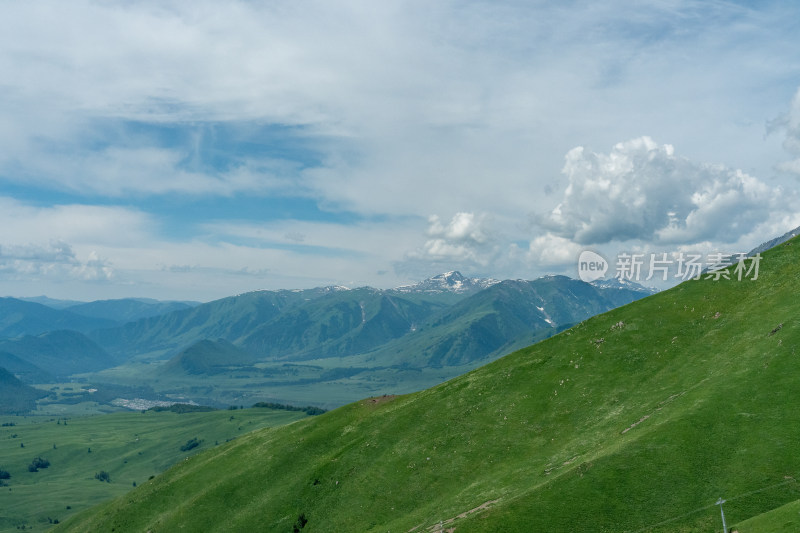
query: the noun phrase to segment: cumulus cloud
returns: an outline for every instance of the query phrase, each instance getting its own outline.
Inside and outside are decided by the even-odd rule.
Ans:
[[[495,244],[491,237],[492,233],[489,227],[490,222],[486,215],[466,212],[459,212],[453,216],[449,222],[443,222],[438,215],[433,215],[428,219],[429,225],[427,231],[428,239],[422,248],[410,253],[410,257],[416,259],[423,259],[436,262],[449,262],[463,264],[467,263],[485,266],[494,252]]]
[[[113,267],[107,260],[100,258],[96,252],[92,252],[84,259],[79,258],[70,245],[62,241],[55,240],[45,245],[30,244],[26,245],[10,245],[0,246],[0,277],[7,280],[21,279],[27,281],[38,279],[48,279],[55,280],[74,279],[84,281],[97,281],[110,280],[114,275]]]
[[[556,236],[581,245],[600,244],[616,241],[641,240],[661,244],[685,244],[706,241],[730,243],[770,218],[776,211],[785,213],[790,209],[789,194],[741,171],[714,164],[701,163],[676,155],[674,147],[668,144],[660,145],[647,136],[616,144],[609,154],[591,152],[580,146],[568,151],[562,172],[568,183],[561,202],[547,214],[536,218],[539,225]]]
[[[458,270],[467,275],[483,275],[495,277],[518,277],[520,273],[527,272],[525,251],[520,249],[518,244],[510,241],[509,236],[496,229],[498,222],[496,218],[488,213],[458,212],[448,220],[435,215],[429,217],[424,242],[405,253],[403,259],[394,263],[394,271],[412,281],[447,271]]]
[[[530,241],[529,248],[526,254],[526,259],[528,263],[544,267],[562,267],[566,265],[574,265],[581,252],[584,248],[568,239],[549,233],[536,237]]]

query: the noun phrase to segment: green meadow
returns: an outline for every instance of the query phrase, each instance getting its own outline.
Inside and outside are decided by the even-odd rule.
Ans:
[[[201,451],[212,449],[253,430],[277,427],[305,417],[305,413],[270,409],[242,409],[184,413],[147,411],[143,412],[120,412],[95,416],[73,416],[76,412],[97,407],[88,405],[68,406],[70,415],[0,416],[0,469],[10,473],[10,479],[0,480],[0,531],[43,531],[79,511],[129,491],[178,462]],[[50,466],[31,473],[29,467],[37,456],[47,460]]]

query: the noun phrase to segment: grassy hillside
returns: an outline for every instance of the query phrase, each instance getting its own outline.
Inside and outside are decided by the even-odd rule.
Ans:
[[[735,530],[742,533],[781,532],[783,531],[788,532],[800,531],[800,500],[796,500],[780,507],[744,521],[735,525]]]
[[[800,300],[800,241],[795,239],[764,256],[758,280],[691,282],[589,320],[564,333],[424,392],[365,400],[275,431],[252,433],[217,450],[194,457],[140,487],[130,495],[81,516],[58,531],[250,531],[331,531],[433,531],[455,527],[457,531],[710,531],[721,526],[715,501],[723,496],[729,525],[742,522],[800,498],[800,487],[795,480],[800,472],[800,414],[793,404],[800,381]]]
[[[207,450],[254,429],[279,426],[305,417],[305,413],[266,409],[243,409],[178,414],[173,412],[129,412],[79,418],[0,416],[0,469],[10,473],[10,479],[0,480],[2,496],[0,500],[0,532],[16,531],[24,525],[26,531],[43,531],[51,526],[51,521],[60,520],[83,509],[124,493],[175,463],[202,450]],[[28,467],[36,456],[50,461],[50,466],[30,473]],[[102,482],[94,476],[103,472],[109,473],[110,481]],[[182,450],[193,438],[199,443],[195,448]]]

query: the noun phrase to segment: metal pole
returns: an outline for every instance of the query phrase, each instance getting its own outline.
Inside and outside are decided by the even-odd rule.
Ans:
[[[716,504],[720,506],[721,515],[723,527],[723,533],[727,533],[727,529],[725,521],[724,510],[723,512],[722,504],[726,501],[721,498],[720,497],[716,503]]]

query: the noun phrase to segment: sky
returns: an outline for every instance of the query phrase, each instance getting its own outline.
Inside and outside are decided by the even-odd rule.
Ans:
[[[395,287],[455,269],[469,276],[532,279],[552,272],[576,277],[579,253],[592,249],[612,262],[621,254],[742,252],[800,225],[800,2],[659,0],[591,2],[294,0],[158,2],[41,0],[0,2],[0,295],[88,300],[130,297],[206,301],[252,290],[313,287],[326,285]]]

